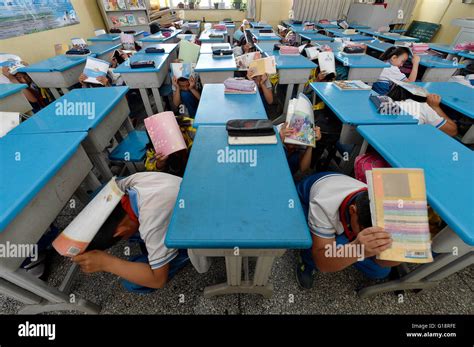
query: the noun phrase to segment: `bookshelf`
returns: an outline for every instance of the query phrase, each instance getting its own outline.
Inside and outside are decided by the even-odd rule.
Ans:
[[[118,28],[124,31],[130,30],[141,31],[149,31],[150,17],[149,18],[150,8],[150,0],[97,0],[97,2],[108,31],[113,28]]]

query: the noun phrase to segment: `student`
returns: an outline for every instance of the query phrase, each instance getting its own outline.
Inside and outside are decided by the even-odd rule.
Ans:
[[[335,272],[340,271],[352,265],[368,277],[374,279],[381,279],[387,277],[392,267],[399,263],[375,259],[376,255],[389,248],[392,242],[390,234],[378,227],[372,227],[367,186],[363,183],[343,174],[328,172],[324,172],[310,176],[297,184],[297,191],[308,219],[308,223],[311,233],[313,244],[311,249],[300,251],[296,272],[298,284],[305,289],[310,289],[313,284],[313,274],[316,268],[323,272]],[[337,244],[349,251],[354,245],[357,250],[364,251],[363,257],[359,258],[347,252],[348,256],[331,256],[327,251],[328,247],[333,247]]]
[[[386,95],[390,89],[391,80],[410,82],[415,82],[417,77],[419,67],[420,59],[419,55],[414,55],[411,60],[413,65],[411,72],[408,78],[406,76],[400,69],[406,62],[409,58],[410,54],[410,50],[405,47],[400,47],[394,46],[389,48],[381,55],[379,59],[392,65],[388,68],[384,68],[377,82],[373,84],[373,90],[382,95]]]
[[[247,79],[252,80],[256,83],[258,89],[264,105],[267,115],[270,111],[270,105],[272,105],[274,101],[272,86],[267,74],[256,76],[250,77],[252,74],[251,70],[248,70],[246,75]]]
[[[86,88],[105,87],[110,87],[111,85],[111,80],[107,77],[109,76],[98,76],[96,79],[102,84],[90,83],[85,80],[89,77],[83,73],[79,76],[79,83],[81,84],[82,88]]]
[[[189,116],[194,119],[196,114],[200,98],[200,93],[197,87],[197,83],[196,79],[193,75],[188,79],[182,77],[178,79],[173,76],[172,78],[173,98],[172,98],[174,106],[178,108],[179,115],[183,115],[187,113]],[[183,105],[186,109],[184,111]]]
[[[71,258],[85,273],[108,272],[123,278],[122,284],[131,292],[146,293],[158,288],[163,288],[176,272],[187,264],[188,259],[186,251],[167,248],[164,243],[168,227],[181,183],[181,178],[163,173],[148,172],[144,173],[138,173],[117,181],[118,186],[126,193],[119,204],[103,225],[85,253]],[[122,238],[128,238],[138,232],[144,243],[143,255],[126,260],[119,258],[97,248],[105,248]]]
[[[440,105],[441,101],[441,96],[434,94],[430,94],[425,98],[421,97],[417,97],[398,85],[394,85],[387,95],[389,97],[400,107],[404,114],[408,114],[418,120],[418,124],[429,124],[434,126],[450,136],[456,136],[458,132],[457,125],[442,109]]]
[[[311,166],[313,151],[313,147],[309,146],[301,146],[290,144],[284,142],[286,137],[292,135],[295,131],[293,128],[289,127],[287,122],[276,127],[279,129],[279,134],[281,139],[292,175],[293,175],[299,171],[303,174],[309,170]],[[321,139],[321,133],[320,128],[315,126],[314,130],[317,142]]]

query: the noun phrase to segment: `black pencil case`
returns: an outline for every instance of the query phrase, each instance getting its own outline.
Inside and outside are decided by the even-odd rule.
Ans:
[[[272,122],[270,120],[258,119],[250,119],[246,120],[242,119],[238,119],[234,120],[229,120],[226,124],[226,129],[229,136],[243,137],[262,136],[267,136],[274,135],[275,133]]]
[[[138,61],[130,63],[130,67],[133,69],[146,68],[154,68],[155,66],[155,62],[153,61]]]
[[[145,49],[145,52],[148,53],[165,53],[165,49],[163,48],[162,48],[149,47]]]
[[[90,54],[90,50],[88,49],[70,49],[64,54],[69,55],[85,55]]]
[[[233,50],[231,49],[215,49],[217,50],[213,50],[213,52],[212,52],[214,56],[232,56],[233,52]]]
[[[271,33],[274,31],[271,29],[261,29],[260,28],[259,33]]]

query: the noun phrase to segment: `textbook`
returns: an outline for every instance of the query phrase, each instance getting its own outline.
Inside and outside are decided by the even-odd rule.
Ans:
[[[261,59],[261,53],[257,51],[258,52],[253,52],[244,54],[236,57],[235,59],[237,67],[240,70],[248,70],[250,63],[255,60],[260,59]]]
[[[0,112],[0,138],[4,136],[10,131],[20,124],[20,113],[16,112]]]
[[[97,79],[97,77],[106,76],[110,65],[110,63],[96,58],[88,57],[85,66],[83,73],[88,77],[85,82],[96,84],[101,84]]]
[[[64,230],[53,242],[52,244],[58,253],[64,256],[71,257],[75,256],[84,252],[99,230],[120,201],[124,194],[120,189],[117,184],[114,176],[100,191],[84,208]]]
[[[343,81],[334,81],[333,84],[338,88],[341,90],[347,91],[352,90],[371,90],[371,86],[370,86],[363,82],[359,80],[347,80]]]
[[[186,144],[179,126],[176,120],[174,113],[170,111],[167,111],[145,118],[144,123],[156,153],[163,156],[167,156],[176,152],[187,148]]]
[[[78,49],[84,49],[88,48],[88,46],[86,42],[83,38],[72,38],[71,41],[72,47]]]
[[[200,51],[200,46],[186,40],[181,40],[179,43],[179,54],[178,59],[179,59],[184,63],[197,63],[199,57]]]
[[[171,63],[170,66],[171,73],[172,77],[176,77],[177,79],[182,78],[188,79],[193,75],[194,69],[194,64],[188,63]]]
[[[122,47],[126,50],[135,50],[135,40],[133,35],[131,34],[127,34],[122,32],[121,34],[120,32],[120,38],[122,45]]]
[[[375,168],[366,172],[372,220],[372,225],[381,227],[392,236],[393,242],[391,247],[378,255],[377,259],[401,262],[422,263],[433,262],[431,248],[425,182],[423,169],[389,168]]]
[[[325,51],[326,52],[319,52],[317,56],[318,60],[318,64],[321,72],[325,72],[327,76],[331,73],[335,75],[336,73],[336,67],[334,53]]]
[[[252,61],[249,65],[249,75],[251,78],[265,74],[272,75],[272,74],[276,74],[276,63],[275,58],[274,56],[270,56],[265,58],[259,59]]]
[[[318,59],[319,51],[317,47],[313,46],[311,47],[305,48],[305,52],[306,54],[308,59],[313,60]]]
[[[286,143],[305,146],[316,147],[316,141],[314,129],[315,124],[314,119],[313,106],[311,101],[302,93],[300,93],[297,99],[292,99],[289,104],[286,119],[287,125],[295,131],[292,135],[285,137],[284,143]]]
[[[423,97],[427,97],[429,93],[426,89],[420,86],[410,83],[393,79],[390,79],[391,82],[401,87],[412,94],[418,96]]]

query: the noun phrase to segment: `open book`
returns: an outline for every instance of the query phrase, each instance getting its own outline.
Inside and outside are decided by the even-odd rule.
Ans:
[[[366,172],[372,220],[372,225],[381,227],[392,236],[393,242],[391,247],[378,255],[377,259],[404,262],[423,263],[432,262],[431,245],[428,218],[424,171],[420,169],[375,168]]]
[[[370,86],[363,82],[359,80],[346,80],[344,81],[334,81],[333,84],[338,88],[345,91],[348,90],[371,90],[371,86]]]
[[[171,73],[172,77],[176,77],[176,79],[182,78],[189,79],[192,75],[193,77],[194,69],[194,64],[188,63],[171,63],[170,66]]]
[[[297,99],[292,99],[289,104],[287,114],[286,121],[289,127],[293,129],[294,131],[292,135],[285,137],[284,143],[307,146],[316,147],[316,141],[314,129],[314,116],[312,102],[302,93],[300,93]]]
[[[84,208],[65,229],[54,241],[52,245],[58,253],[64,256],[72,257],[84,252],[99,230],[120,201],[124,193],[120,189],[117,184],[114,176],[89,203]]]
[[[259,52],[252,52],[250,53],[249,53],[238,56],[235,58],[236,64],[239,70],[248,70],[250,63],[255,60],[260,59],[261,59],[261,53]]]
[[[266,74],[271,75],[276,73],[276,63],[275,58],[274,56],[270,56],[265,58],[259,59],[252,61],[249,65],[249,76],[252,78],[256,76],[258,76]]]
[[[184,63],[197,63],[200,52],[200,46],[186,40],[181,40],[179,43],[179,54],[178,58]]]
[[[135,40],[133,35],[131,34],[127,34],[122,32],[121,34],[120,32],[120,38],[122,45],[123,49],[128,50],[135,50]]]
[[[167,156],[176,152],[187,148],[186,144],[179,126],[176,120],[174,113],[170,111],[167,111],[145,118],[144,123],[156,153],[163,156]]]
[[[327,76],[328,75],[332,73],[336,75],[336,69],[334,53],[325,51],[323,52],[319,52],[317,56],[318,60],[318,64],[321,72],[325,72]]]
[[[427,97],[429,93],[426,89],[420,86],[415,84],[397,80],[393,79],[390,79],[390,81],[406,90],[407,91],[414,95],[422,97]]]
[[[86,63],[83,73],[88,77],[85,82],[96,84],[102,84],[96,79],[102,76],[106,76],[110,65],[108,62],[99,59],[88,57]]]

